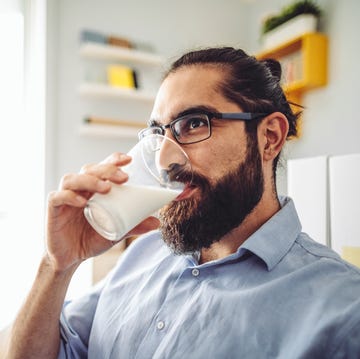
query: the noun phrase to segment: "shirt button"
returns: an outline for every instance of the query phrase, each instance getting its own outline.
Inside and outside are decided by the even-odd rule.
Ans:
[[[162,330],[165,326],[165,325],[164,321],[158,321],[157,324],[157,328],[158,330]]]
[[[193,268],[195,269],[192,269],[192,275],[195,277],[199,276],[200,272],[197,268]]]

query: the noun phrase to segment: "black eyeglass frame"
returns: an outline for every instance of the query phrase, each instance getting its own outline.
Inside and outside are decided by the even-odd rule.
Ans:
[[[249,121],[256,120],[260,118],[263,118],[269,115],[269,113],[261,113],[241,112],[231,113],[209,112],[193,112],[195,113],[185,115],[177,118],[165,125],[158,125],[150,126],[140,131],[138,135],[139,140],[146,136],[146,132],[150,129],[157,129],[160,131],[156,134],[165,135],[165,130],[169,128],[171,132],[176,141],[180,144],[191,144],[201,142],[211,137],[212,131],[211,120],[216,119],[234,120]],[[208,124],[209,132],[207,137],[202,139],[190,142],[184,142],[178,139],[178,135],[174,129],[174,125],[178,122],[190,116],[195,116],[197,115],[206,116],[208,120]]]

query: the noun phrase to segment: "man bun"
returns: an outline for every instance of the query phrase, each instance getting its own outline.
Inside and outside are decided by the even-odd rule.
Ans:
[[[260,62],[263,62],[264,64],[269,70],[272,76],[277,79],[277,82],[280,82],[282,74],[281,64],[277,60],[269,58],[270,59],[265,59]]]

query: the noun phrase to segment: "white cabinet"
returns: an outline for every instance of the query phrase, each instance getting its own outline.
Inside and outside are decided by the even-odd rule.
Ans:
[[[329,234],[328,192],[328,178],[327,174],[328,170],[328,160],[327,156],[316,157],[288,160],[287,167],[288,194],[294,201],[304,232],[308,233],[313,239],[325,245],[330,245]]]
[[[329,163],[330,199],[331,227],[331,239],[332,247],[346,259],[360,267],[360,227],[358,222],[359,214],[360,190],[359,184],[360,182],[360,154],[350,154],[352,155],[335,156],[330,158]]]
[[[84,75],[78,90],[79,95],[89,105],[84,107],[83,117],[91,120],[87,122],[83,121],[79,134],[89,136],[124,137],[134,138],[139,130],[146,126],[146,121],[150,113],[160,81],[161,70],[164,60],[161,56],[155,54],[133,49],[123,48],[118,46],[86,42],[81,45],[79,53],[83,61]],[[106,80],[106,69],[108,64],[119,63],[128,65],[136,71],[139,86],[135,89],[110,86]],[[109,119],[117,124],[109,124]],[[96,121],[91,119],[96,117]]]
[[[298,213],[303,225],[303,231],[308,232],[313,239],[329,245],[346,260],[360,267],[360,227],[358,223],[359,212],[358,207],[360,200],[360,154],[351,154],[338,156],[324,156],[302,159],[288,160],[288,195],[294,199]]]

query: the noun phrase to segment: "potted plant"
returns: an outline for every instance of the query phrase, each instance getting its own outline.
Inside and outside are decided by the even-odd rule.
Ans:
[[[322,11],[318,5],[311,0],[301,0],[293,3],[282,8],[279,13],[268,17],[262,22],[262,35],[263,45],[265,49],[274,47],[290,39],[308,32],[312,32],[317,31],[318,21],[322,13]]]

